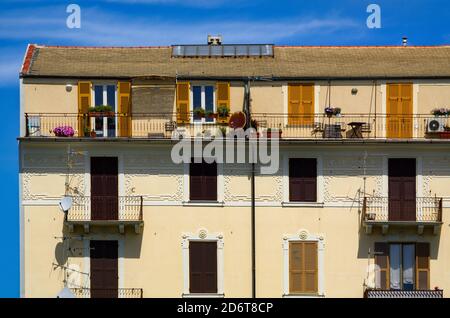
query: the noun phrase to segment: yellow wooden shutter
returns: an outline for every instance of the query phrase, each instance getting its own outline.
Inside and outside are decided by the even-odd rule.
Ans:
[[[301,124],[306,125],[312,125],[314,121],[314,85],[312,84],[303,84],[302,86],[301,99],[301,106],[302,120]]]
[[[301,102],[301,85],[299,84],[289,84],[288,87],[288,124],[291,125],[299,125],[301,121],[301,110],[300,106]]]
[[[190,105],[189,101],[190,91],[189,93],[190,86],[189,82],[177,82],[176,97],[177,120],[177,122],[182,124],[183,123],[189,123],[190,119]]]
[[[413,111],[413,107],[412,103],[413,97],[413,89],[412,84],[402,84],[401,87],[401,118],[399,118],[401,122],[401,126],[400,135],[401,138],[412,138],[413,124],[413,117],[412,119]]]
[[[314,84],[288,84],[288,125],[312,125],[314,120]]]
[[[294,294],[297,293],[317,293],[318,289],[318,257],[317,242],[291,242],[289,245],[289,292]]]
[[[119,129],[119,137],[131,137],[132,132],[131,131],[131,82],[118,82],[118,114],[119,118],[118,123]]]
[[[228,82],[217,82],[216,87],[216,109],[221,106],[224,106],[228,108],[230,114],[230,83]],[[219,122],[217,123],[228,123],[229,117],[228,119],[229,115],[228,117],[218,117],[217,121]]]
[[[399,115],[401,112],[400,107],[401,103],[400,90],[400,85],[396,84],[387,84],[387,104],[386,111],[387,109],[386,120],[386,138],[400,138],[400,124]]]
[[[84,136],[85,129],[90,130],[90,121],[88,116],[87,116],[89,109],[91,105],[91,82],[79,82],[78,85],[78,136]]]

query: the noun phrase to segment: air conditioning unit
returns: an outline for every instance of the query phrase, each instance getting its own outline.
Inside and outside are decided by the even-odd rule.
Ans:
[[[442,132],[444,131],[444,127],[446,123],[446,118],[444,117],[434,117],[436,118],[431,118],[427,120],[427,133],[433,133]]]

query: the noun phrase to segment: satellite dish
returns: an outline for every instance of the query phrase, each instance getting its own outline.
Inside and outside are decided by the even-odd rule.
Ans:
[[[56,298],[76,298],[76,297],[72,291],[67,287],[65,287],[57,294]]]
[[[67,212],[72,206],[72,197],[69,197],[67,196],[62,198],[59,204],[63,212]]]
[[[246,116],[244,112],[236,112],[232,114],[229,120],[229,127],[232,128],[236,129],[240,128],[244,128],[244,127],[246,123]]]

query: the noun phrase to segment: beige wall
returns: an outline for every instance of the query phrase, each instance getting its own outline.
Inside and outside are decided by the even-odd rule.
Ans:
[[[450,282],[448,227],[450,207],[450,161],[448,146],[429,145],[416,147],[413,155],[408,145],[369,145],[364,148],[357,146],[324,146],[282,147],[280,172],[273,176],[258,175],[256,179],[257,212],[257,295],[261,297],[281,297],[283,293],[283,238],[305,230],[324,239],[324,255],[325,297],[362,297],[363,284],[367,278],[367,266],[373,262],[373,243],[377,241],[426,241],[431,243],[431,287],[440,286],[448,297]],[[84,234],[79,227],[74,234],[63,227],[63,214],[56,205],[64,192],[66,148],[64,144],[23,143],[22,164],[22,203],[24,214],[24,289],[26,297],[54,297],[63,286],[63,270],[51,264],[60,262],[82,272],[87,271],[88,258],[84,248],[89,239],[117,239],[122,247],[119,256],[120,288],[143,288],[145,297],[180,297],[183,290],[183,274],[182,241],[185,234],[198,235],[199,230],[206,229],[209,233],[222,235],[224,244],[224,290],[226,297],[251,297],[250,190],[249,168],[238,164],[228,164],[223,167],[223,188],[218,187],[224,202],[224,207],[202,206],[186,206],[184,167],[170,164],[170,146],[156,145],[81,143],[72,146],[73,150],[86,152],[75,158],[70,185],[82,194],[89,195],[89,183],[88,164],[90,156],[119,156],[119,195],[144,195],[144,228],[142,234],[137,234],[130,228],[122,236],[115,227],[107,228],[92,227],[90,234]],[[417,235],[416,228],[391,229],[387,235],[382,235],[377,227],[372,235],[364,234],[360,227],[360,205],[357,200],[359,193],[364,187],[364,172],[366,176],[366,193],[381,195],[387,191],[384,161],[386,157],[416,157],[423,175],[417,183],[422,196],[444,196],[444,222],[438,235],[433,235],[428,227],[422,235]],[[319,190],[323,199],[323,206],[281,207],[286,194],[284,157],[321,157],[323,186]],[[61,254],[67,249],[61,243],[61,236],[72,236],[71,246],[79,248],[65,261]],[[73,274],[68,281],[86,286],[87,276]]]

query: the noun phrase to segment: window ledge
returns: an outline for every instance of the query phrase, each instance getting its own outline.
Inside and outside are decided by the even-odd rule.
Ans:
[[[189,201],[185,202],[182,202],[183,207],[184,206],[188,206],[213,207],[222,207],[224,206],[224,202],[212,201]]]
[[[285,207],[310,207],[323,208],[324,206],[324,202],[282,202],[282,206]]]
[[[206,293],[190,293],[188,294],[182,294],[182,298],[224,298],[225,296],[224,294]]]
[[[322,298],[326,296],[322,293],[318,294],[285,294],[281,297],[284,298]]]

